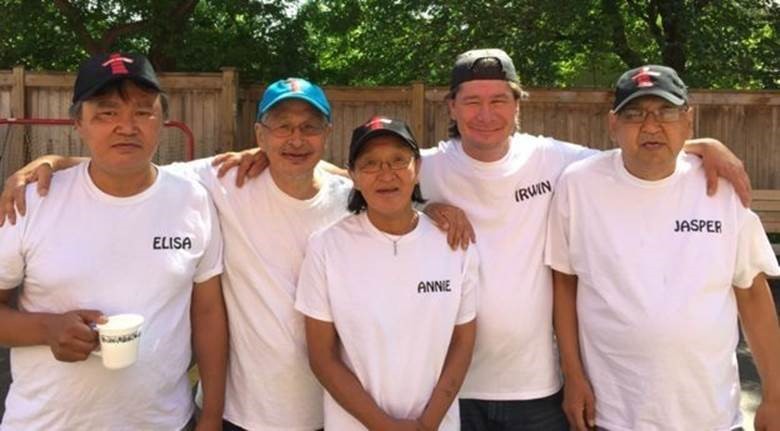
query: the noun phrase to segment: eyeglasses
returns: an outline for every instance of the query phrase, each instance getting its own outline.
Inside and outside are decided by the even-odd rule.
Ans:
[[[666,107],[656,110],[644,110],[637,108],[625,108],[618,113],[618,115],[624,122],[631,123],[643,123],[651,113],[658,122],[665,123],[675,122],[679,120],[682,114],[689,109],[686,107]]]
[[[298,125],[286,124],[282,124],[274,126],[270,126],[261,122],[260,124],[267,129],[268,129],[272,136],[279,138],[284,138],[291,137],[296,129],[300,131],[301,135],[309,137],[322,135],[328,126],[322,123],[303,123]]]
[[[395,158],[389,161],[384,161],[371,159],[358,162],[355,169],[361,173],[373,174],[380,172],[385,165],[387,165],[391,171],[399,171],[408,168],[413,159],[414,158],[405,157],[401,158]]]

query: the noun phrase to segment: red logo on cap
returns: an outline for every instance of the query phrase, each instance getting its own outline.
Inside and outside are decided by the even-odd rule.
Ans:
[[[368,128],[371,130],[381,129],[385,128],[383,124],[390,124],[391,122],[390,120],[378,116],[374,116],[368,123]]]
[[[653,87],[654,83],[651,78],[654,77],[660,76],[660,72],[651,71],[649,67],[643,67],[636,75],[632,76],[632,80],[636,83],[637,87]]]
[[[106,62],[102,63],[102,66],[111,68],[111,72],[113,75],[122,74],[127,74],[129,73],[124,63],[133,63],[132,59],[127,57],[123,57],[118,54],[119,53],[115,53],[110,55],[109,59]]]

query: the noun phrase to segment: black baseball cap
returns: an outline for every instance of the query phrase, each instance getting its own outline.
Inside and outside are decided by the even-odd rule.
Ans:
[[[130,79],[146,87],[162,92],[161,86],[152,65],[145,56],[138,54],[113,53],[95,55],[80,65],[74,88],[72,103],[86,100],[108,84],[119,80]]]
[[[625,106],[630,101],[643,96],[655,96],[660,97],[679,107],[688,103],[688,92],[685,84],[674,69],[666,66],[656,65],[646,65],[626,71],[618,80],[616,85],[613,111],[617,112]]]
[[[491,48],[493,49],[477,49],[468,51],[461,54],[456,59],[451,75],[450,88],[453,89],[463,82],[474,80],[501,80],[519,83],[519,79],[517,75],[515,67],[511,59],[506,52],[500,49]]]
[[[348,164],[352,167],[357,157],[364,146],[370,139],[382,135],[393,135],[398,137],[411,148],[416,157],[420,157],[420,149],[409,127],[406,122],[399,120],[381,116],[374,116],[365,123],[359,126],[353,131],[349,152]]]

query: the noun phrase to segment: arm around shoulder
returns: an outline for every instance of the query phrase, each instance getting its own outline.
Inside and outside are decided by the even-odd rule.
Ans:
[[[69,168],[87,160],[87,158],[52,155],[46,155],[32,161],[6,179],[0,199],[0,227],[6,220],[13,225],[16,221],[17,213],[22,216],[26,213],[25,189],[27,184],[36,182],[39,195],[46,196],[49,189],[53,172]]]

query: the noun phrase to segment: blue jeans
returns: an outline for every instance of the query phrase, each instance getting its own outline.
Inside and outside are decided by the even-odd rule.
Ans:
[[[569,425],[561,406],[563,395],[561,390],[557,393],[540,399],[516,401],[500,401],[469,399],[460,399],[461,431],[569,431]]]

